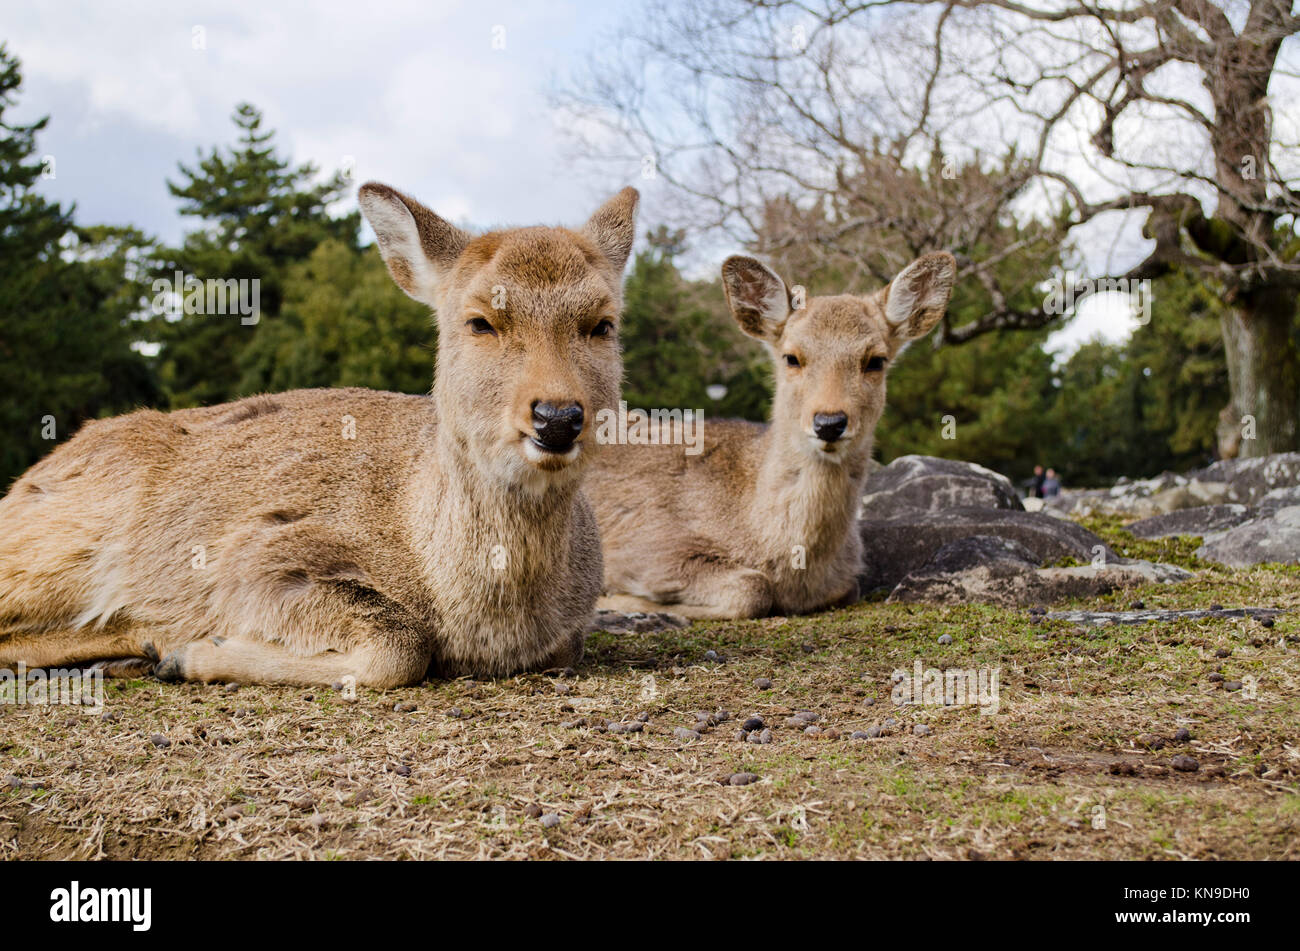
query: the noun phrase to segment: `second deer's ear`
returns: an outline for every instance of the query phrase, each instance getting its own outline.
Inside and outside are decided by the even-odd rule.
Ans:
[[[783,327],[791,312],[791,301],[787,285],[772,269],[753,258],[745,256],[731,256],[722,264],[722,280],[728,304],[734,318],[746,334],[769,343],[775,343],[780,337]]]
[[[635,237],[635,223],[640,193],[634,188],[628,186],[604,203],[591,217],[582,230],[597,246],[619,273],[623,271]]]
[[[437,286],[441,278],[453,265],[471,239],[468,233],[452,225],[417,201],[386,185],[370,181],[359,190],[359,205],[375,232],[380,252],[391,275],[400,288],[412,298],[436,307]]]

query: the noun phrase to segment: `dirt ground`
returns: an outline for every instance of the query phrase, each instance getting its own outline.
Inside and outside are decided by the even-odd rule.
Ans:
[[[0,704],[0,856],[7,858],[675,858],[1298,858],[1300,850],[1300,567],[1220,570],[1189,560],[1190,542],[1138,543],[1114,524],[1095,524],[1117,548],[1198,568],[1196,582],[1124,592],[1059,607],[1119,610],[1140,598],[1148,608],[1264,606],[1288,610],[1274,622],[1226,617],[1092,628],[988,606],[924,607],[867,602],[833,613],[637,633],[596,633],[577,672],[444,682],[348,699],[331,689],[169,685],[150,680],[108,681],[104,708]],[[997,712],[969,704],[894,704],[895,670],[911,672],[919,659],[924,669],[999,672]],[[738,740],[740,723],[756,715],[771,731],[769,744]],[[694,739],[697,711],[731,715]],[[801,710],[819,715],[815,723],[786,722]],[[640,732],[609,731],[605,725],[638,722]]]

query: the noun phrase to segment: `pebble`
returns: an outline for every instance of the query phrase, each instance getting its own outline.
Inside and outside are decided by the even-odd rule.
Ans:
[[[453,718],[463,718],[465,715],[461,708],[457,707],[453,707],[448,711],[448,715]]]
[[[892,718],[887,718],[884,722],[883,726],[886,728],[893,728],[898,725],[896,719]]]
[[[884,734],[884,728],[880,725],[872,725],[866,732],[866,738],[878,738]]]
[[[730,776],[728,783],[733,786],[747,785],[756,782],[759,778],[756,774],[748,772],[740,772]]]
[[[1184,727],[1178,729],[1173,736],[1173,741],[1181,743],[1189,742],[1191,738],[1190,731]]]
[[[704,659],[707,661],[713,662],[718,660],[719,656],[715,650],[710,649],[705,652]]]
[[[1171,760],[1171,764],[1174,769],[1183,772],[1194,772],[1198,770],[1200,766],[1199,762],[1192,757],[1184,754],[1180,754]]]
[[[913,734],[919,736],[926,736],[930,735],[934,732],[931,727],[925,724],[915,724],[913,727]]]
[[[1265,628],[1273,628],[1275,623],[1273,618],[1265,618],[1260,621],[1261,625]]]
[[[524,812],[527,817],[536,819],[542,816],[544,811],[541,806],[535,803],[531,803],[524,807]]]
[[[707,733],[711,728],[711,724],[707,721],[697,721],[691,728],[693,731],[701,735]]]
[[[726,710],[718,710],[713,715],[714,722],[720,724],[728,721],[732,719],[732,714]]]
[[[864,731],[854,731],[849,738],[856,740],[862,740],[871,738],[871,734]]]
[[[737,730],[735,737],[736,741],[744,742],[749,738],[750,734],[743,730]]]
[[[400,763],[393,766],[393,771],[400,776],[407,777],[411,775],[411,769],[409,765]]]
[[[1208,675],[1208,681],[1214,683],[1225,681],[1225,677],[1220,673],[1214,672]]]
[[[756,689],[763,690],[773,689],[772,688],[774,684],[772,680],[764,677],[754,679],[753,685]]]
[[[953,637],[949,634],[944,634],[938,637],[938,643],[942,645],[948,645],[953,643]]]
[[[1225,648],[1220,648],[1215,651],[1215,658],[1226,658],[1232,655],[1232,650]]]
[[[1138,742],[1143,746],[1150,750],[1157,750],[1161,749],[1166,745],[1166,741],[1161,737],[1157,735],[1148,733],[1149,734],[1143,734],[1138,737]]]
[[[232,694],[236,692],[240,689],[240,684],[236,682],[230,682],[225,684],[222,691],[227,694]]]
[[[1225,681],[1223,684],[1223,689],[1227,691],[1240,691],[1243,685],[1242,682],[1233,680],[1231,681]]]
[[[873,706],[876,702],[876,698],[872,697],[866,697],[862,702],[862,706]]]
[[[765,724],[762,718],[755,716],[746,719],[742,724],[742,729],[748,732],[764,729]]]
[[[172,741],[168,738],[160,734],[156,734],[150,737],[150,742],[156,747],[160,749],[164,749],[168,748],[172,745]]]
[[[813,725],[809,725],[804,730],[805,735],[811,736],[815,737],[821,735],[822,731],[820,727]]]
[[[679,740],[686,742],[690,742],[701,738],[701,734],[694,730],[679,727],[674,730],[674,736]]]
[[[401,713],[406,713],[415,712],[417,708],[416,704],[408,702],[399,702],[393,706],[394,712]]]
[[[770,729],[764,729],[761,731],[755,731],[745,734],[746,741],[750,743],[759,744],[770,744],[772,741],[772,734]]]
[[[643,724],[649,722],[650,718],[650,713],[647,711],[639,711],[633,719]]]
[[[539,820],[544,827],[549,828],[557,827],[560,823],[560,816],[555,813],[548,813],[541,816]]]
[[[1145,609],[1145,603],[1140,600],[1135,600],[1130,606],[1132,610],[1140,611]]]
[[[105,711],[101,716],[101,720],[105,722],[116,722],[120,719],[118,714],[112,711]]]

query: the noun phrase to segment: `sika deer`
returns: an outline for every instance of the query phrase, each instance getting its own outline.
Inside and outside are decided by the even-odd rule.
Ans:
[[[729,257],[721,271],[731,312],[743,331],[765,343],[775,359],[776,387],[770,426],[736,421],[705,421],[703,452],[687,455],[675,439],[659,437],[656,445],[618,445],[601,453],[586,486],[601,529],[605,558],[605,594],[601,607],[652,610],[664,605],[691,617],[741,618],[809,612],[855,598],[861,555],[857,516],[876,426],[884,409],[886,369],[909,342],[926,334],[945,312],[955,275],[955,260],[945,252],[920,257],[877,294],[813,297],[796,312],[784,281],[752,257]]]
[[[387,185],[363,185],[359,197],[390,273],[405,293],[438,311],[438,367],[431,397],[351,389],[305,390],[168,413],[144,411],[89,424],[20,478],[0,503],[0,666],[46,667],[125,657],[163,657],[155,672],[167,679],[318,684],[346,679],[379,689],[418,682],[428,673],[494,675],[577,662],[600,585],[601,557],[596,524],[578,483],[593,448],[587,419],[617,399],[622,367],[614,330],[621,316],[621,274],[632,243],[637,192],[627,188],[604,205],[581,230],[541,227],[504,230],[473,237]]]

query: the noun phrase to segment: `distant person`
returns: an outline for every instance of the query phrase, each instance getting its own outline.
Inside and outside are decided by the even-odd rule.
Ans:
[[[1046,498],[1050,498],[1058,496],[1061,490],[1061,484],[1057,475],[1054,469],[1048,468],[1041,485],[1040,493],[1040,497]]]
[[[1033,476],[1030,489],[1030,495],[1035,498],[1044,498],[1043,489],[1045,478],[1043,466],[1035,465],[1033,472]]]

